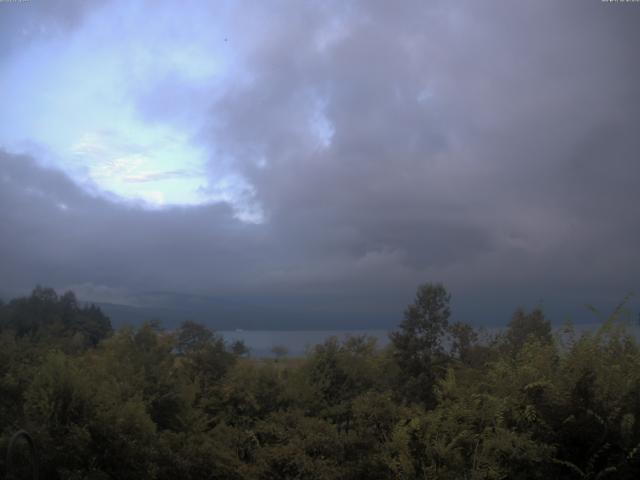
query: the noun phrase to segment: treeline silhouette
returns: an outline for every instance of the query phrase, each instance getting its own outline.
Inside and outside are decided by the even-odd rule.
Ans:
[[[302,358],[251,358],[243,343],[228,344],[206,326],[189,321],[170,333],[154,322],[113,331],[109,320],[96,306],[81,307],[71,291],[59,297],[52,289],[37,287],[30,296],[0,304],[0,446],[3,452],[13,432],[26,428],[35,440],[40,456],[41,478],[84,479],[532,479],[637,479],[640,474],[640,353],[635,338],[626,330],[622,305],[595,331],[577,335],[570,326],[555,336],[542,310],[516,311],[504,332],[482,340],[470,325],[450,322],[450,295],[441,284],[423,284],[385,349],[377,347],[374,337],[329,338]]]

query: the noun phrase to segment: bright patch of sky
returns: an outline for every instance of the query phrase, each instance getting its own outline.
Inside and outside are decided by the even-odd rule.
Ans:
[[[320,52],[325,52],[328,48],[346,38],[348,34],[345,22],[345,14],[337,16],[323,29],[319,31],[315,39],[316,46]],[[348,7],[346,6],[348,11]]]
[[[311,130],[319,140],[321,146],[326,148],[330,146],[335,132],[335,128],[329,119],[326,114],[326,100],[317,99],[315,103],[314,113],[311,119]]]
[[[205,173],[211,151],[194,140],[202,130],[210,104],[241,76],[242,69],[225,31],[226,3],[219,3],[219,11],[200,15],[198,11],[172,8],[168,3],[144,2],[114,2],[92,12],[91,16],[76,30],[25,46],[22,51],[0,65],[0,89],[3,93],[3,107],[0,111],[0,147],[16,152],[33,153],[37,150],[39,159],[63,169],[81,184],[131,200],[142,200],[155,207],[174,204],[196,204],[221,200],[228,201],[236,207],[238,217],[251,221],[260,221],[255,211],[249,212],[243,199],[247,192],[247,183],[233,172],[221,171],[217,178]],[[176,89],[186,90],[190,95],[175,97]]]

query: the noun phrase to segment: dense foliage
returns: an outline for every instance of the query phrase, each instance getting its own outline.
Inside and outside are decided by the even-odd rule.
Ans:
[[[203,325],[186,321],[178,331],[167,332],[154,322],[113,332],[108,319],[95,307],[80,307],[71,292],[60,296],[50,289],[37,288],[31,296],[0,305],[0,448],[4,451],[11,433],[25,427],[38,442],[44,478],[86,479],[474,479],[597,478],[636,479],[640,472],[640,350],[634,338],[625,331],[620,308],[596,331],[577,336],[569,326],[555,337],[542,311],[516,311],[504,334],[482,340],[470,325],[449,323],[449,295],[441,285],[423,284],[387,348],[381,348],[369,337],[329,338],[302,358],[287,358],[285,350],[272,359],[252,359],[242,344],[229,345]]]

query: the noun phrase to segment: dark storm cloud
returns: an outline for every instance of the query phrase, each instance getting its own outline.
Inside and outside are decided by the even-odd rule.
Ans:
[[[601,250],[611,231],[625,230],[624,238],[615,240],[632,264],[637,264],[638,222],[633,219],[639,194],[632,180],[638,177],[638,63],[633,61],[639,34],[631,18],[640,19],[639,10],[623,6],[617,10],[599,2],[458,3],[430,2],[403,3],[403,9],[388,3],[362,2],[342,11],[334,40],[322,49],[320,40],[329,34],[336,17],[330,9],[292,6],[290,15],[269,19],[270,29],[247,55],[253,81],[225,97],[212,108],[212,116],[224,119],[222,126],[210,132],[215,146],[241,164],[271,222],[284,232],[299,237],[306,250],[340,250],[355,258],[371,252],[397,252],[407,265],[420,270],[468,261],[482,255],[502,261],[508,278],[514,265],[510,249],[519,250],[522,259],[568,255],[583,249],[585,258]],[[334,135],[326,148],[313,132],[313,115],[323,115]],[[568,276],[580,277],[589,265],[579,265]],[[607,223],[608,233],[599,231]]]
[[[266,225],[246,224],[234,218],[231,207],[225,203],[196,207],[177,207],[159,210],[144,209],[141,205],[117,202],[88,194],[58,171],[41,167],[32,158],[0,152],[0,208],[2,274],[0,278],[0,291],[6,296],[26,292],[36,283],[52,285],[60,289],[72,288],[82,297],[96,301],[144,306],[149,305],[187,308],[194,299],[171,293],[199,294],[241,305],[224,316],[249,314],[254,328],[261,325],[255,318],[259,313],[274,325],[314,318],[319,323],[319,312],[328,314],[327,320],[336,326],[335,317],[347,318],[354,310],[361,320],[369,320],[358,299],[348,300],[352,292],[337,296],[332,284],[337,274],[356,283],[361,274],[387,267],[375,258],[357,265],[341,264],[334,259],[299,259],[291,250],[300,239],[288,239]],[[309,271],[301,275],[300,262],[304,262]],[[340,311],[328,307],[335,300]],[[373,315],[379,324],[380,315]]]
[[[419,281],[444,281],[456,295],[470,299],[461,309],[486,319],[496,302],[511,307],[543,298],[578,305],[587,301],[616,300],[638,285],[640,261],[639,179],[640,175],[640,64],[636,59],[640,36],[640,8],[633,4],[609,4],[598,1],[486,2],[283,2],[266,6],[256,3],[238,5],[229,35],[246,75],[219,97],[180,75],[164,78],[138,96],[136,104],[147,121],[172,122],[172,112],[189,118],[189,103],[211,102],[197,141],[209,148],[211,175],[229,165],[253,187],[252,201],[264,211],[264,223],[255,225],[239,222],[228,204],[149,211],[88,196],[60,174],[38,168],[31,160],[4,155],[0,163],[11,179],[3,182],[1,220],[7,232],[0,241],[7,288],[45,281],[56,285],[93,284],[134,291],[152,290],[253,295],[261,301],[326,307],[327,318],[351,311],[393,321]]]
[[[80,25],[88,12],[106,3],[106,0],[96,0],[92,1],[80,0],[26,0],[20,1],[0,2],[0,62],[6,59],[13,51],[28,47],[30,42],[55,39],[60,35],[67,33]]]
[[[237,285],[238,277],[247,275],[247,264],[235,261],[239,256],[258,267],[261,261],[250,252],[260,250],[262,235],[252,225],[245,225],[232,218],[230,207],[223,203],[195,208],[177,208],[165,210],[146,210],[135,204],[121,204],[87,194],[60,172],[39,167],[29,157],[9,155],[3,152],[0,156],[1,209],[0,222],[4,225],[0,249],[3,260],[3,291],[12,287],[27,288],[36,280],[59,286],[90,283],[118,288],[149,289],[174,289],[180,286],[193,290]]]

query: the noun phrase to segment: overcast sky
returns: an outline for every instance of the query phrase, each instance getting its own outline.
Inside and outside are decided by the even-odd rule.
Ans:
[[[300,328],[321,327],[323,318],[332,326],[394,326],[420,283],[439,280],[452,292],[456,316],[470,322],[504,323],[517,305],[546,305],[555,317],[582,311],[582,304],[613,304],[640,285],[640,3],[609,3],[598,0],[464,1],[231,1],[30,0],[0,4],[0,292],[5,299],[40,284],[76,291],[81,299],[135,305],[163,305],[192,295],[268,308],[285,308]]]

